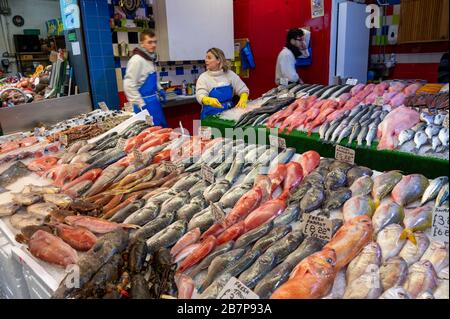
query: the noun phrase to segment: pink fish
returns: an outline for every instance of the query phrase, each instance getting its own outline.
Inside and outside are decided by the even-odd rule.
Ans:
[[[194,243],[195,243],[199,240],[201,233],[200,228],[197,227],[188,232],[178,240],[178,241],[172,248],[170,252],[171,252],[172,257],[176,255],[182,250],[188,246]]]
[[[270,200],[263,204],[247,216],[244,221],[245,225],[245,232],[249,231],[273,219],[279,215],[285,210],[287,206],[285,200],[277,198]]]

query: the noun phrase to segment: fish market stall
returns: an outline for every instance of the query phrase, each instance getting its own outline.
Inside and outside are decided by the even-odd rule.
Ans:
[[[285,139],[287,146],[295,147],[299,153],[312,149],[327,157],[335,157],[336,144],[355,151],[355,158],[358,163],[382,171],[398,168],[407,173],[419,172],[431,178],[448,173],[449,154],[448,141],[448,85],[439,87],[439,91],[435,94],[419,92],[414,94],[420,88],[426,87],[419,83],[385,82],[378,85],[368,84],[328,86],[318,85],[293,85],[289,88],[283,87],[276,88],[261,96],[270,99],[262,103],[262,107],[243,111],[235,109],[227,111],[218,116],[212,116],[202,120],[202,125],[219,128],[223,134],[226,128],[266,129],[269,136],[269,129],[274,129],[281,138]]]
[[[448,208],[448,175],[431,180],[420,174],[408,174],[396,170],[383,173],[361,166],[334,160],[311,150],[298,152],[294,149],[252,144],[239,140],[184,135],[173,130],[152,126],[145,113],[134,116],[113,129],[87,141],[75,140],[66,148],[53,154],[8,163],[9,167],[0,171],[0,186],[8,190],[0,195],[0,229],[8,250],[2,254],[1,268],[15,269],[21,287],[27,287],[19,298],[102,298],[106,299],[195,298],[207,299],[222,298],[224,286],[235,278],[261,298],[352,299],[413,299],[448,298],[448,240],[433,235],[431,219],[437,208]],[[74,277],[70,269],[78,269],[79,288],[69,284]],[[319,222],[322,230],[319,234],[307,226]],[[377,271],[367,271],[368,265],[377,267]],[[269,107],[274,110],[281,105],[273,104]],[[373,287],[366,283],[380,281]]]

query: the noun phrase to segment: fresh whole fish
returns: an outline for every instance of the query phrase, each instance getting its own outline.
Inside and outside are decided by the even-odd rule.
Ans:
[[[446,116],[447,115],[445,115],[441,113],[437,114],[434,118],[434,119],[433,123],[438,126],[442,125],[444,120]],[[430,124],[429,122],[428,124]]]
[[[371,147],[374,140],[377,134],[378,126],[379,122],[377,121],[374,122],[369,125],[369,127],[368,132],[366,136],[366,145],[369,147]]]
[[[424,131],[419,131],[415,133],[414,137],[415,149],[418,150],[424,145],[427,144],[428,140],[428,138]]]
[[[99,193],[111,185],[114,180],[124,169],[124,167],[120,166],[111,165],[105,169],[89,190],[83,196],[87,197],[95,195]]]
[[[400,205],[406,205],[420,199],[429,185],[428,179],[424,176],[420,174],[411,174],[403,177],[399,183],[394,187],[391,194],[394,201]]]
[[[403,227],[397,224],[390,224],[381,230],[377,235],[377,241],[380,246],[382,254],[382,260],[383,262],[392,257],[397,256],[403,247],[405,243],[405,239],[401,239],[400,237],[403,231]]]
[[[442,145],[446,148],[449,146],[449,132],[448,128],[445,128],[445,127],[440,130],[438,135],[439,139],[440,140]]]
[[[18,230],[20,230],[28,226],[42,226],[45,222],[47,217],[45,216],[37,215],[33,215],[26,213],[20,213],[20,212],[15,214],[10,217],[10,222],[13,227]]]
[[[147,240],[147,244],[149,253],[153,253],[157,251],[161,248],[166,248],[173,245],[184,235],[186,231],[187,225],[186,221],[182,220],[178,220],[164,229]]]
[[[292,229],[290,225],[280,225],[282,226],[275,227],[265,236],[261,238],[253,245],[252,250],[257,250],[261,252],[262,253],[266,251],[272,244],[278,241],[284,237],[289,233],[290,233]]]
[[[12,194],[12,201],[17,204],[22,205],[28,206],[36,203],[42,200],[42,195],[34,193],[16,193]]]
[[[377,204],[392,191],[395,186],[399,183],[403,176],[399,171],[390,171],[377,176],[373,180],[374,184],[373,185],[372,196]]]
[[[405,216],[403,207],[394,202],[387,202],[378,207],[375,211],[372,218],[373,225],[375,234],[379,233],[383,229],[387,226],[394,223],[398,224],[402,222]]]
[[[202,232],[206,231],[206,230],[214,224],[215,220],[215,218],[211,210],[211,207],[206,208],[195,215],[192,218],[189,222],[188,226],[188,230],[191,230],[195,228],[199,227]]]
[[[372,217],[375,211],[375,204],[371,198],[371,197],[363,195],[360,195],[352,197],[346,201],[343,207],[343,212],[344,220],[347,221],[357,216],[364,215],[368,215],[366,216]]]
[[[347,200],[351,198],[352,194],[350,189],[343,187],[333,191],[327,191],[326,196],[326,200],[323,206],[324,210],[328,211],[340,208]]]
[[[179,193],[174,197],[168,199],[161,204],[160,214],[174,213],[178,210],[189,201],[190,197],[189,193],[187,191],[183,191]]]
[[[230,208],[234,207],[238,200],[246,193],[252,188],[252,184],[243,183],[235,186],[228,190],[221,198],[219,202],[225,208]]]
[[[216,239],[214,236],[210,236],[205,239],[197,249],[193,251],[193,253],[184,259],[181,263],[178,268],[178,272],[184,273],[186,270],[200,262],[206,256],[216,247]]]
[[[201,178],[200,174],[195,173],[193,174],[187,175],[186,177],[181,179],[176,182],[172,188],[175,192],[187,191],[198,182]]]
[[[58,224],[54,226],[56,227],[58,237],[59,237],[72,247],[78,251],[87,251],[93,247],[97,241],[97,237],[87,229],[74,227],[63,224]]]
[[[325,185],[326,189],[331,190],[335,190],[341,187],[342,187],[346,186],[347,182],[347,176],[345,172],[344,174],[344,171],[340,169],[337,169],[332,171],[328,174],[327,175],[325,179]]]
[[[353,196],[361,196],[368,195],[372,192],[373,186],[374,183],[372,178],[369,176],[362,176],[354,181],[351,185],[350,188],[351,191]]]
[[[324,248],[322,251],[315,253],[301,261],[295,268],[291,274],[289,280],[276,289],[271,296],[271,299],[318,299],[327,295],[331,290],[336,274],[336,270],[335,266],[336,260],[336,253],[331,249]]]
[[[447,202],[448,202],[449,194],[449,185],[447,182],[447,184],[443,186],[439,192],[435,202],[435,207],[440,207],[444,205],[446,201]]]
[[[431,262],[435,270],[439,273],[443,269],[449,265],[449,256],[448,247],[443,243],[438,242],[434,240],[432,240],[430,245],[421,258],[421,262],[426,260]]]
[[[357,145],[359,146],[363,146],[363,142],[365,139],[369,131],[369,126],[367,125],[363,125],[365,126],[362,126],[360,131],[357,137]]]
[[[429,204],[419,207],[413,210],[406,213],[403,223],[405,227],[405,229],[401,236],[402,239],[408,238],[413,244],[417,243],[414,233],[417,231],[425,231],[431,228],[433,207]]]
[[[411,141],[414,137],[416,132],[415,131],[411,129],[406,129],[408,130],[404,130],[401,132],[400,133],[398,138],[399,142],[398,146],[400,147],[401,146],[407,142]]]
[[[154,219],[149,222],[135,232],[133,236],[133,240],[146,240],[165,228],[171,224],[175,217],[173,213],[169,214],[167,214],[161,215]]]
[[[344,294],[343,299],[378,299],[382,292],[379,275],[378,272],[366,272],[348,284],[345,290]]]
[[[234,249],[216,257],[212,260],[210,266],[209,264],[207,275],[199,289],[199,293],[205,291],[207,287],[212,284],[214,280],[220,276],[227,268],[234,263],[245,253],[245,249]]]
[[[365,176],[369,176],[369,177],[373,175],[373,171],[370,169],[366,167],[360,166],[355,166],[348,171],[347,174],[348,185],[350,186],[359,178]]]
[[[28,175],[32,173],[31,172],[27,167],[27,166],[20,161],[17,161],[1,173],[0,174],[0,193],[7,191],[6,187],[15,182],[19,179]]]
[[[337,231],[330,242],[324,247],[332,249],[336,252],[337,259],[336,264],[336,268],[340,269],[346,265],[357,256],[364,247],[372,240],[373,230],[371,219],[367,216],[358,216],[348,221],[341,227]]]
[[[223,274],[212,283],[203,293],[199,295],[199,299],[217,299],[218,295],[230,279],[232,277],[228,274]]]
[[[394,256],[386,260],[381,266],[379,270],[380,277],[383,290],[387,290],[393,287],[399,286],[403,285],[406,279],[408,272],[408,265],[403,258],[398,256]]]
[[[402,287],[392,287],[384,292],[379,298],[380,299],[411,299],[411,297],[407,291]]]
[[[27,207],[27,211],[28,213],[33,215],[38,216],[45,218],[49,216],[54,211],[58,210],[58,208],[55,204],[49,203],[36,203],[38,204],[34,204]]]
[[[21,205],[16,203],[10,202],[11,203],[1,204],[0,207],[0,218],[3,217],[14,215],[22,206]]]
[[[233,248],[234,244],[234,241],[230,241],[222,245],[216,247],[213,251],[203,258],[203,259],[199,264],[194,267],[189,269],[186,273],[191,276],[194,277],[203,270],[208,268],[214,258],[223,254],[229,251]]]
[[[145,205],[145,206],[132,213],[123,221],[123,223],[130,224],[139,225],[137,226],[142,226],[155,219],[158,215],[160,211],[160,206],[156,204],[151,201],[148,201]]]
[[[47,232],[40,230],[36,231],[30,239],[28,244],[31,254],[36,257],[47,262],[65,267],[72,265],[77,263],[78,259],[76,251],[61,239]]]
[[[258,258],[252,266],[241,273],[238,279],[245,285],[251,289],[253,289],[259,280],[263,278],[267,273],[275,267],[276,263],[276,257],[274,253],[266,251],[265,253]]]
[[[429,291],[433,291],[437,286],[437,275],[433,266],[431,262],[427,260],[423,260],[415,263],[409,269],[406,281],[403,286],[408,293],[414,298],[418,297],[421,293]]]
[[[29,193],[48,194],[55,194],[60,192],[61,188],[54,186],[50,185],[44,186],[29,185],[25,186],[22,192],[25,193]]]
[[[292,222],[300,219],[300,209],[299,202],[293,202],[289,204],[289,205],[282,214],[281,214],[274,219],[273,220],[273,227],[276,227],[282,225],[288,225]]]
[[[145,260],[147,256],[148,252],[147,245],[145,241],[143,240],[139,240],[132,244],[131,246],[129,256],[129,267],[131,272],[134,273],[140,273],[144,266]]]
[[[434,116],[425,112],[421,112],[420,115],[420,119],[421,121],[427,123],[425,124],[429,125],[434,123]]]
[[[79,227],[83,227],[89,230],[94,233],[98,234],[102,234],[109,233],[119,228],[135,228],[135,225],[119,224],[107,221],[102,219],[89,216],[84,216],[78,215],[80,216],[68,216],[64,219],[66,223],[72,226]]]
[[[128,205],[116,212],[116,213],[108,220],[113,222],[120,223],[124,222],[129,216],[140,209],[145,205],[145,200],[141,199],[134,201]]]
[[[410,266],[416,262],[420,260],[420,259],[428,248],[430,244],[430,240],[427,238],[429,237],[423,233],[419,232],[415,233],[415,237],[416,243],[410,242],[412,241],[407,241],[405,245],[400,252],[399,255],[401,257],[405,260],[408,266]]]
[[[434,138],[432,137],[438,135],[441,128],[442,127],[440,127],[436,125],[430,125],[426,127],[425,132],[425,133],[429,139],[430,139]]]
[[[285,261],[278,265],[263,278],[255,287],[254,292],[262,298],[269,298],[272,293],[285,282],[289,279],[289,276],[294,267],[305,258],[319,251],[323,246],[323,242],[314,237],[307,237],[296,250],[289,254]]]
[[[372,271],[380,266],[381,262],[381,250],[379,246],[376,242],[371,242],[365,246],[361,252],[356,258],[351,261],[347,268],[346,273],[346,277],[347,283],[350,283],[364,274],[364,273]]]
[[[268,221],[270,222],[264,224],[245,233],[238,238],[235,243],[234,248],[235,249],[240,248],[244,248],[249,245],[253,243],[270,232],[273,228],[274,226],[274,222],[272,221]]]
[[[307,213],[313,211],[322,206],[322,205],[325,200],[325,192],[323,188],[319,187],[314,187],[309,189],[303,197],[300,202],[300,208],[302,213]]]
[[[44,193],[43,198],[45,202],[54,204],[58,206],[58,207],[65,208],[69,206],[73,201],[71,197],[65,194],[45,194]]]
[[[421,201],[421,206],[428,202],[429,201],[434,200],[438,195],[443,186],[448,183],[448,177],[446,176],[442,176],[433,180],[429,185],[423,194]]]
[[[357,123],[352,126],[351,132],[349,136],[348,143],[346,144],[351,145],[353,143],[359,134],[361,127],[360,123]]]

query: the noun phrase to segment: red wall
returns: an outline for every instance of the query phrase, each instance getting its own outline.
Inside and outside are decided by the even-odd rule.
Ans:
[[[325,6],[325,17],[311,19],[311,0],[234,0],[234,18],[235,38],[249,38],[256,64],[256,68],[250,71],[250,77],[244,80],[250,88],[251,98],[255,98],[275,86],[275,69],[277,57],[284,45],[287,30],[291,28],[308,26],[311,28],[312,36],[313,65],[297,69],[301,78],[308,83],[315,83],[328,84],[330,40],[331,16],[331,0],[324,0]]]

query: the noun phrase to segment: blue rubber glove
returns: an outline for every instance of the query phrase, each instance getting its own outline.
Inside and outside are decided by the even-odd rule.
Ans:
[[[164,89],[160,89],[162,90],[159,90],[160,99],[162,99],[162,102],[165,103],[166,103],[166,93]]]

